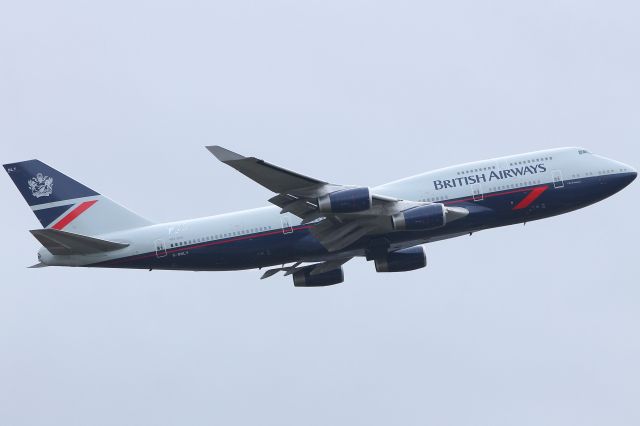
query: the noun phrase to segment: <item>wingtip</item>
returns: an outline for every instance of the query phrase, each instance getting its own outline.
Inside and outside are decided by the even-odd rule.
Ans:
[[[238,160],[247,158],[243,156],[218,145],[211,146],[206,146],[206,149],[210,151],[217,159],[223,162]]]

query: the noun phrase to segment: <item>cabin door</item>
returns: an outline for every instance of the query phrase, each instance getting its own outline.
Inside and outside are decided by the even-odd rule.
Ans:
[[[480,184],[477,184],[472,187],[472,190],[473,200],[477,202],[477,201],[481,201],[484,199],[484,195],[482,187]]]
[[[166,256],[167,256],[166,247],[166,245],[164,241],[160,239],[159,239],[155,241],[155,245],[156,257],[158,258],[162,258]]]
[[[564,183],[562,175],[562,172],[559,170],[555,170],[552,172],[553,182],[554,188],[558,189],[564,187]]]
[[[281,215],[282,228],[283,234],[289,234],[293,232],[292,226],[291,225],[287,217],[283,215],[282,217]]]

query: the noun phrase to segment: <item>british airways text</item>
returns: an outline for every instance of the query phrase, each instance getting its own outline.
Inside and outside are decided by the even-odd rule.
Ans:
[[[433,181],[435,190],[459,187],[509,178],[521,176],[532,175],[546,172],[547,169],[544,163],[508,169],[497,171],[490,171],[492,172],[441,180],[437,180]]]

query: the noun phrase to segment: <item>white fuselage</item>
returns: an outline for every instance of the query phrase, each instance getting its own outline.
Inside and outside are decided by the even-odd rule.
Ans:
[[[591,154],[579,148],[560,148],[463,164],[432,171],[371,188],[372,193],[411,201],[438,202],[468,198],[471,202],[484,200],[485,195],[541,185],[570,185],[588,178],[635,172],[631,167],[622,163]],[[177,259],[181,256],[191,256],[190,250],[181,247],[192,247],[196,244],[214,244],[218,241],[249,239],[271,233],[286,235],[301,224],[301,219],[289,213],[281,214],[278,207],[270,206],[208,217],[158,224],[99,235],[106,240],[127,243],[128,247],[118,251],[78,256],[53,256],[44,248],[39,253],[40,260],[47,265],[81,266],[98,264],[116,259],[154,253],[158,256],[172,256]],[[398,242],[399,246],[428,241],[427,237],[408,235],[408,240]],[[320,260],[324,255],[307,253],[299,261]],[[441,235],[433,240],[456,236],[469,230],[456,229],[452,234]],[[261,267],[262,263],[253,264],[240,262],[238,267]],[[237,256],[246,256],[246,252],[238,251]],[[269,250],[262,245],[255,250]],[[363,254],[359,248],[354,254]]]

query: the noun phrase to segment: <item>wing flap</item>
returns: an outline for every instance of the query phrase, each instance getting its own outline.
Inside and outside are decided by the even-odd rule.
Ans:
[[[376,228],[373,226],[358,226],[345,235],[341,236],[340,238],[334,239],[329,242],[326,242],[320,239],[320,243],[324,245],[329,252],[333,252],[341,250],[353,244],[361,238],[373,231]]]
[[[289,194],[279,194],[268,200],[268,201],[282,209],[280,213],[291,213],[301,218],[303,218],[309,214],[315,212],[317,209],[317,205],[304,198],[300,198]]]
[[[261,277],[261,279],[265,279],[275,275],[280,272],[284,272],[284,276],[291,275],[305,268],[311,268],[310,274],[314,275],[330,271],[339,268],[354,257],[345,257],[342,258],[330,260],[306,266],[300,266],[302,262],[298,262],[290,266],[285,266],[267,270]]]
[[[330,252],[334,252],[347,247],[366,235],[379,228],[375,221],[355,220],[342,223],[337,220],[328,218],[323,220],[311,229],[313,236]]]
[[[341,259],[331,260],[324,262],[316,264],[310,273],[310,275],[314,275],[324,273],[339,268],[353,258],[351,257],[347,257]]]

